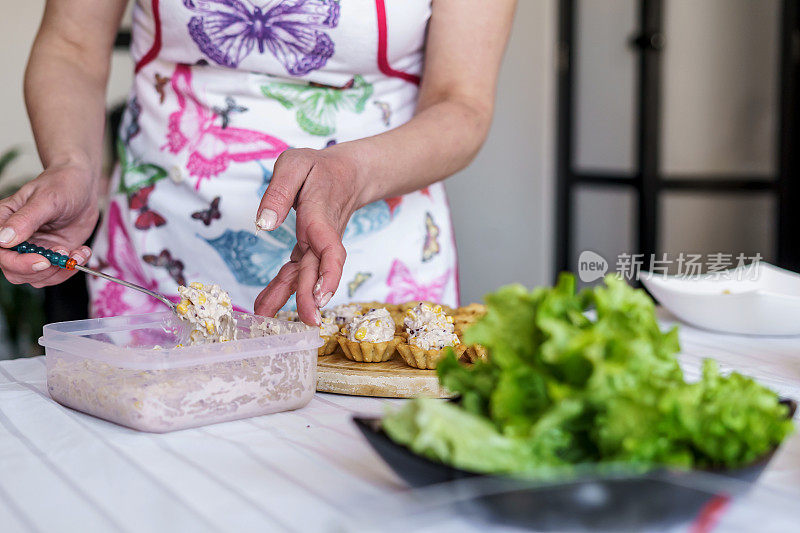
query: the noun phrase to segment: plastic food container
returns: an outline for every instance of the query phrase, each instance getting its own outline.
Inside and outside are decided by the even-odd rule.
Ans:
[[[317,348],[322,344],[318,329],[295,323],[237,313],[239,340],[223,343],[175,348],[181,339],[179,322],[171,312],[63,322],[46,325],[39,342],[46,350],[47,383],[50,396],[63,405],[112,422],[147,432],[165,432],[300,408],[310,401],[316,389]],[[261,336],[253,326],[266,325],[278,330],[279,334]]]

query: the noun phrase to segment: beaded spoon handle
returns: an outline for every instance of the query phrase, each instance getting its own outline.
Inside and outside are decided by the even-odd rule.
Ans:
[[[29,253],[35,253],[43,256],[54,266],[68,270],[78,270],[107,280],[141,292],[159,300],[166,305],[175,313],[177,305],[164,296],[140,286],[103,273],[82,265],[78,265],[75,260],[51,250],[28,242],[23,242],[10,249],[22,254]]]

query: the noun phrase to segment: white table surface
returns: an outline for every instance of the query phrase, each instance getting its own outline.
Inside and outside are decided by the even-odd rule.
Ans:
[[[344,531],[351,514],[375,501],[407,492],[407,488],[368,446],[350,421],[352,414],[378,415],[395,400],[319,394],[301,410],[159,435],[138,432],[64,408],[50,399],[46,391],[44,357],[0,362],[0,531],[156,531],[160,532],[201,531]],[[752,376],[787,397],[800,398],[800,338],[760,338],[713,334],[682,325],[681,329],[682,361],[688,377],[695,376],[702,357],[717,358],[723,370],[734,369]],[[759,487],[800,499],[800,434],[790,436],[758,481]],[[662,313],[665,325],[672,320]]]

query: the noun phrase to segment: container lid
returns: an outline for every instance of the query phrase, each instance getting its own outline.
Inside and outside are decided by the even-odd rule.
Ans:
[[[146,314],[61,322],[45,325],[39,344],[46,348],[62,351],[81,358],[107,363],[118,367],[145,370],[158,370],[245,359],[255,357],[316,349],[323,344],[318,328],[308,326],[304,324],[263,317],[245,313],[235,313],[240,340],[221,343],[176,347],[182,338],[180,322],[171,311]],[[257,323],[274,325],[282,333],[251,338],[251,326]]]

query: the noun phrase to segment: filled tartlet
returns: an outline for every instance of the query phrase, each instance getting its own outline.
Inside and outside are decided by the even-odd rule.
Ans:
[[[339,348],[338,336],[341,328],[356,316],[362,314],[362,308],[360,304],[344,304],[323,310],[320,325],[320,336],[325,343],[318,350],[318,356],[330,355],[336,352]],[[297,311],[280,311],[275,315],[278,319],[296,322],[300,321]]]
[[[484,304],[476,303],[471,303],[467,305],[457,308],[452,314],[457,317],[462,316],[474,316],[478,317],[483,316],[486,312],[487,308]]]
[[[457,308],[454,313],[454,325],[456,334],[463,339],[463,332],[467,329],[486,313],[486,306],[478,303],[472,303],[465,306]],[[474,363],[479,360],[487,361],[488,357],[488,351],[484,346],[477,344],[467,344],[465,353],[470,362]]]
[[[472,303],[458,308],[453,312],[454,324],[456,331],[459,335],[471,325],[486,314],[486,305],[476,303]]]
[[[454,330],[453,318],[446,315],[443,308],[439,305],[422,302],[411,308],[407,309],[404,320],[405,331],[402,342],[397,345],[397,350],[408,365],[420,369],[435,369],[439,361],[444,355],[445,347],[452,347],[457,358],[461,358],[467,347],[462,345]]]
[[[335,318],[328,316],[323,316],[321,320],[320,329],[320,336],[325,344],[319,347],[318,352],[318,356],[331,355],[339,348],[338,335],[340,331],[340,327],[335,322]]]
[[[352,321],[355,316],[362,315],[365,311],[363,308],[362,304],[354,303],[337,305],[331,308],[322,310],[322,316],[325,317],[331,318],[338,328],[342,328]]]
[[[471,363],[475,363],[480,360],[481,361],[488,361],[488,352],[486,348],[482,345],[478,344],[473,344],[469,345],[466,345],[465,354]]]
[[[319,332],[325,344],[318,349],[319,356],[335,354],[340,348],[344,356],[353,361],[374,363],[388,361],[397,351],[409,366],[421,369],[435,369],[447,347],[451,347],[457,358],[471,361],[487,360],[488,353],[485,347],[477,344],[464,344],[461,340],[465,331],[486,313],[486,305],[474,303],[454,309],[425,300],[393,304],[374,302],[348,303],[321,310],[322,318]],[[300,321],[295,311],[281,311],[275,316],[285,320]]]
[[[343,329],[341,334],[336,337],[346,358],[355,361],[373,363],[387,361],[393,356],[400,338],[395,336],[395,324],[386,308],[375,308],[361,315],[356,315]]]
[[[400,304],[397,305],[398,309],[404,312],[417,307],[421,304],[425,304],[431,307],[440,307],[445,314],[451,316],[455,313],[455,310],[452,308],[443,304],[439,304],[435,302],[425,301],[418,301],[411,301]]]
[[[322,310],[322,315],[320,329],[320,335],[325,343],[318,351],[318,356],[330,355],[337,352],[340,348],[339,338],[342,328],[355,317],[362,314],[362,307],[358,304],[343,304],[331,308]]]

